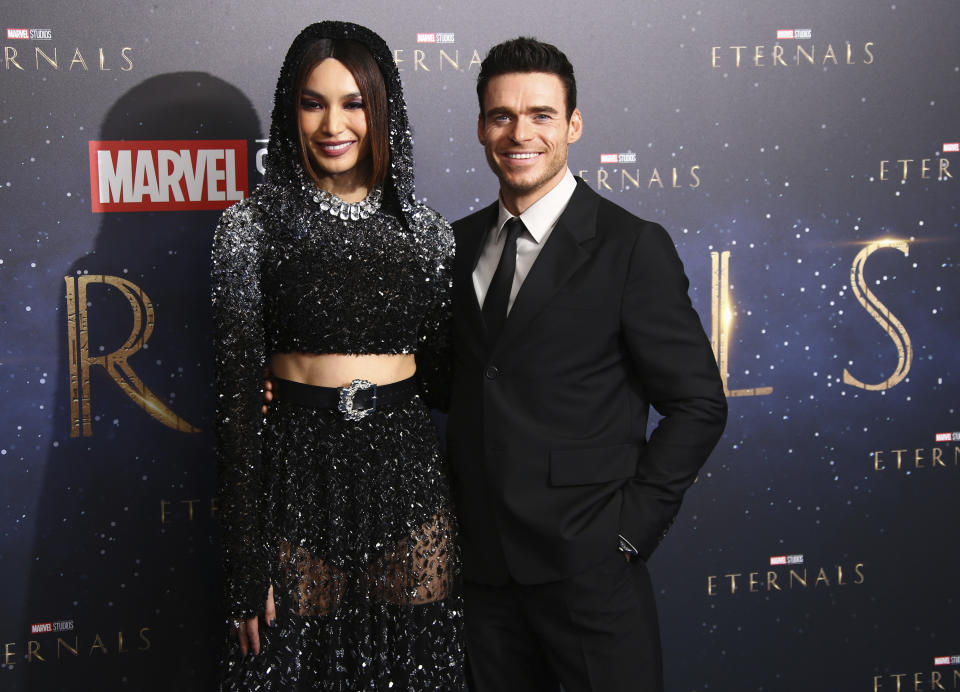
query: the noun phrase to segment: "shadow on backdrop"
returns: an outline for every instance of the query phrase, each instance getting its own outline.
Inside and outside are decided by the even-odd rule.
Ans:
[[[19,654],[27,656],[8,679],[13,690],[207,690],[215,688],[216,667],[225,630],[220,605],[219,542],[212,503],[214,496],[212,361],[209,318],[209,249],[219,211],[102,213],[94,250],[74,262],[61,288],[55,431],[60,442],[49,449],[36,520],[36,534],[23,633],[34,623],[73,621],[73,630],[31,635]],[[236,87],[206,73],[184,72],[154,76],[129,91],[106,113],[99,140],[152,140],[247,139],[250,188],[261,179],[253,164],[260,124],[251,102]],[[70,362],[83,340],[80,317],[87,315],[90,358],[117,352],[131,335],[142,339],[149,316],[153,309],[153,329],[146,343],[128,357],[129,370],[157,397],[156,418],[124,392],[116,379],[130,381],[129,376],[112,377],[104,366],[92,365],[89,377],[89,417],[83,417],[83,405],[71,406],[71,377],[83,371]],[[68,329],[69,291],[78,291],[81,276],[102,275],[119,278],[110,281],[88,280],[86,303],[76,301],[77,326]],[[177,416],[187,424],[179,431],[157,420],[175,421]],[[80,436],[69,436],[73,422],[80,423]],[[90,436],[83,436],[83,423],[89,423]]]

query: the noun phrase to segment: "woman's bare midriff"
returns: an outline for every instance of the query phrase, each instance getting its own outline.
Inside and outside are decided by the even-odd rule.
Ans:
[[[331,387],[343,387],[358,379],[365,380],[378,385],[383,385],[403,380],[413,376],[416,370],[415,360],[413,354],[361,354],[357,355],[335,354],[279,353],[272,355],[270,370],[275,377],[316,386]]]

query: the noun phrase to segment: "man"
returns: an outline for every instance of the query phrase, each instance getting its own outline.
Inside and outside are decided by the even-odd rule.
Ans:
[[[659,637],[653,593],[645,563],[674,519],[683,496],[721,435],[727,413],[723,390],[711,348],[687,295],[688,283],[671,239],[660,226],[641,220],[593,192],[567,170],[568,146],[580,138],[583,126],[571,64],[557,47],[521,37],[493,47],[482,64],[477,86],[480,109],[477,134],[500,185],[499,201],[453,224],[457,246],[454,274],[455,369],[448,429],[448,445],[464,562],[466,628],[471,688],[479,692],[550,690],[613,692],[662,690]],[[648,440],[645,434],[650,404],[664,416]]]

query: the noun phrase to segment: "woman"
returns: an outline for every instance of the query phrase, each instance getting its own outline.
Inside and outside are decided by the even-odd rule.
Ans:
[[[228,605],[239,638],[229,654],[223,689],[462,689],[461,608],[451,589],[459,567],[448,489],[428,406],[445,404],[452,235],[446,221],[414,198],[412,146],[400,81],[391,52],[381,38],[362,26],[326,21],[307,27],[292,43],[282,67],[275,96],[264,183],[250,197],[225,211],[215,235],[212,268],[216,336],[217,438]],[[272,369],[274,401],[265,419],[260,416],[262,371]]]

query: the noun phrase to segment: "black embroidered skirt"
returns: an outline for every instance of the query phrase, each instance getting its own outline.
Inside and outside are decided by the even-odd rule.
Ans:
[[[428,411],[417,396],[396,405],[380,406],[360,420],[349,420],[335,410],[317,409],[284,401],[281,393],[269,412],[263,441],[265,505],[262,513],[277,613],[275,627],[260,625],[262,654],[242,657],[234,640],[229,648],[221,690],[463,690],[462,610],[458,588],[459,558],[455,543],[455,523],[436,430]]]

